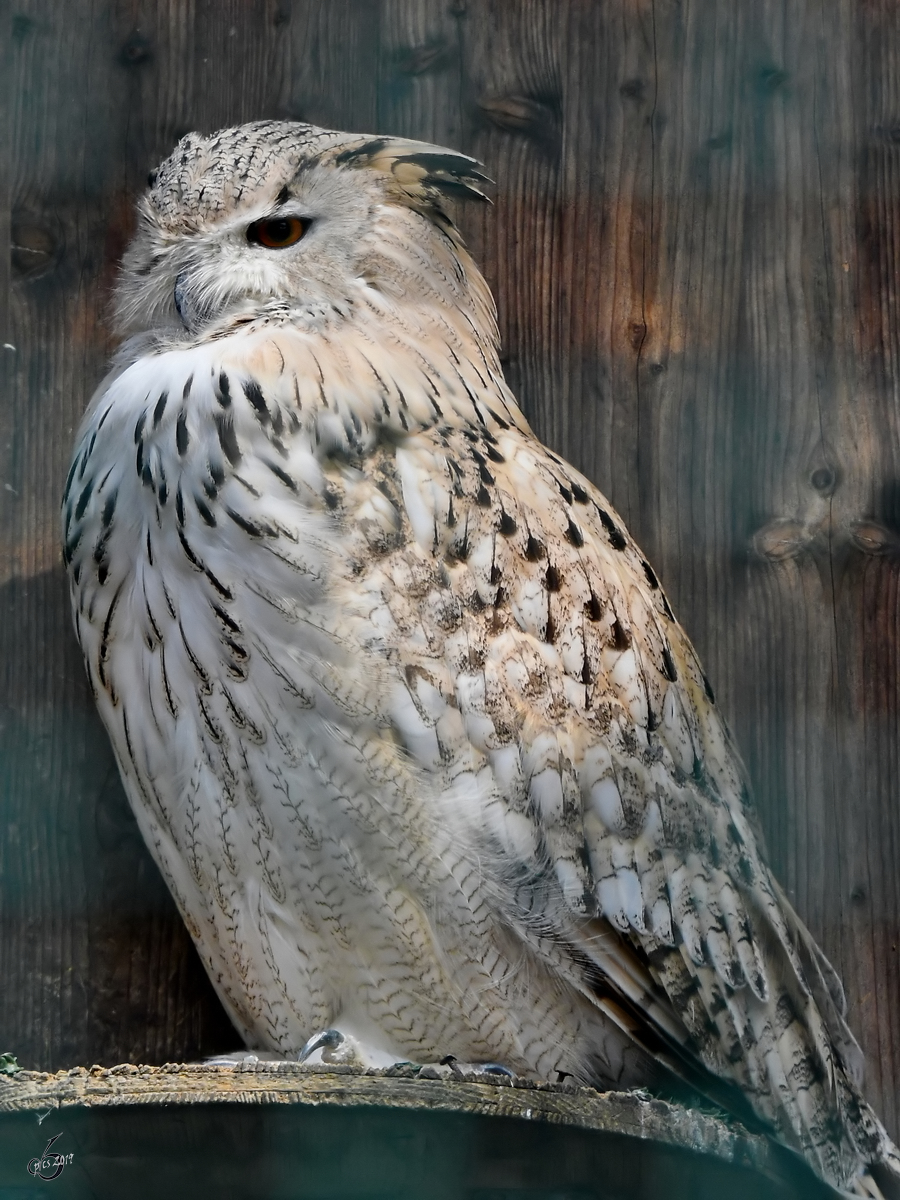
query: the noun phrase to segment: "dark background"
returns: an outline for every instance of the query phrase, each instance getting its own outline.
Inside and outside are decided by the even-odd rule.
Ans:
[[[31,1067],[191,1058],[237,1045],[128,811],[85,681],[69,621],[56,514],[74,429],[111,349],[103,318],[116,261],[130,233],[133,202],[149,171],[183,133],[274,115],[351,130],[403,134],[455,146],[482,158],[498,184],[494,209],[467,208],[463,228],[498,297],[508,377],[539,434],[602,485],[655,565],[700,652],[750,767],[776,874],[847,983],[850,1021],[869,1058],[868,1093],[895,1137],[900,1126],[900,769],[898,649],[900,645],[900,374],[900,10],[893,0],[32,0],[1,4],[4,61],[0,62],[0,221],[11,250],[0,257],[0,373],[0,1046]]]

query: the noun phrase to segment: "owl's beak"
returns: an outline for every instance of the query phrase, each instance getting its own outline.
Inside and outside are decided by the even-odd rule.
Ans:
[[[212,319],[214,314],[209,308],[197,295],[196,290],[191,288],[190,284],[191,272],[185,271],[178,275],[175,282],[173,296],[175,308],[184,327],[190,334],[195,334]]]
[[[195,324],[195,313],[188,297],[186,286],[186,276],[183,272],[176,279],[174,289],[174,304],[179,317],[187,330],[193,333]]]

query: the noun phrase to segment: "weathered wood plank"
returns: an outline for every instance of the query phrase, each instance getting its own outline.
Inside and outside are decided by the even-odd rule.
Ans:
[[[520,0],[333,0],[107,0],[23,0],[0,10],[6,24],[0,222],[11,221],[13,248],[0,267],[4,383],[0,432],[0,1031],[23,1062],[46,1067],[127,1058],[157,1061],[230,1048],[233,1039],[130,818],[81,674],[58,561],[56,508],[74,428],[110,350],[102,319],[115,262],[131,230],[131,205],[148,171],[184,130],[287,115],[341,128],[395,132],[454,144],[481,157],[497,181],[495,208],[462,213],[468,236],[498,297],[508,375],[537,431],[604,487],[653,561],[702,656],[749,765],[777,874],[846,981],[852,1022],[869,1057],[870,1094],[895,1134],[900,1126],[900,757],[898,753],[900,609],[898,223],[900,40],[893,1],[808,0]]]

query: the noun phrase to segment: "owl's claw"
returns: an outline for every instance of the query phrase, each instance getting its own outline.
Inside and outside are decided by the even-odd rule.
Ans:
[[[341,1061],[333,1057],[336,1050],[348,1040],[338,1029],[326,1029],[308,1039],[297,1056],[297,1062],[305,1063],[317,1050],[322,1050],[322,1062]]]
[[[371,1046],[354,1036],[334,1028],[330,1028],[319,1032],[308,1039],[297,1055],[297,1061],[301,1063],[308,1062],[315,1053],[320,1052],[320,1061],[327,1065],[341,1064],[363,1069],[372,1067],[381,1068],[394,1065],[397,1061],[396,1056]]]
[[[517,1079],[515,1072],[501,1064],[489,1062],[485,1063],[460,1063],[454,1055],[447,1055],[440,1062],[439,1066],[448,1066],[453,1075],[486,1075],[506,1077],[512,1079]]]

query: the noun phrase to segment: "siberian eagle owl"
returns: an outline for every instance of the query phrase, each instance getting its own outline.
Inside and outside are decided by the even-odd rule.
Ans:
[[[869,1165],[886,1181],[900,1171],[900,1157],[860,1093],[860,1053],[845,1023],[841,984],[765,865],[741,766],[702,669],[650,566],[596,486],[536,440],[502,377],[493,298],[442,205],[446,196],[481,195],[479,164],[457,152],[403,139],[346,134],[290,122],[262,122],[183,139],[151,179],[117,289],[117,330],[127,337],[80,428],[64,498],[64,536],[76,630],[133,809],[225,1007],[248,1044],[290,1057],[324,1029],[353,1040],[363,1061],[499,1063],[526,1077],[568,1076],[607,1088],[688,1086],[763,1121],[835,1185],[851,1187]]]

